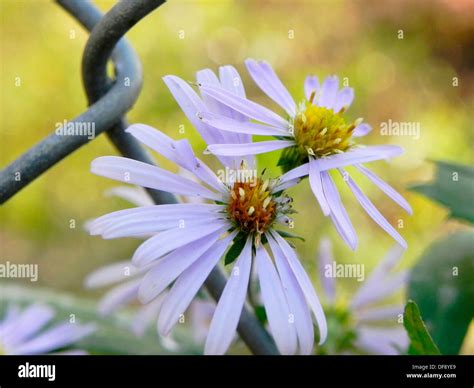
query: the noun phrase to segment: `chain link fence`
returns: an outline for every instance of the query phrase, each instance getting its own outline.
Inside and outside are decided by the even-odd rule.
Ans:
[[[105,15],[87,0],[57,0],[58,5],[75,18],[90,34],[82,58],[82,80],[89,104],[88,109],[68,122],[80,125],[94,125],[96,135],[104,133],[123,156],[154,165],[153,160],[132,136],[123,131],[128,126],[125,116],[138,98],[142,84],[142,71],[140,62],[132,47],[123,37],[132,27],[148,14],[163,4],[165,0],[121,0]],[[25,152],[0,172],[0,203],[3,204],[34,180],[74,151],[92,141],[87,134],[76,136],[62,136],[53,131],[50,135]],[[249,307],[244,306],[238,327],[240,336],[254,354],[278,354],[275,343]],[[222,268],[216,266],[206,281],[205,286],[212,297],[218,301],[227,280]],[[173,203],[177,201],[173,195],[148,188],[149,194],[156,204]],[[113,61],[115,72],[114,80],[107,76],[107,63]]]

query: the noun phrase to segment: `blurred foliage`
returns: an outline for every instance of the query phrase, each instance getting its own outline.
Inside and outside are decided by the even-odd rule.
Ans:
[[[97,317],[96,303],[89,299],[81,298],[65,293],[59,294],[44,289],[19,287],[11,283],[0,285],[0,319],[8,305],[14,305],[25,307],[33,303],[45,304],[53,308],[56,314],[51,324],[68,322],[72,314],[77,323],[83,324],[93,322],[96,326],[95,332],[75,344],[74,349],[86,350],[91,354],[175,354],[182,352],[189,354],[200,354],[201,350],[196,346],[188,333],[179,328],[176,333],[180,338],[180,346],[173,349],[158,342],[155,327],[140,336],[131,334],[130,329],[133,316],[131,309],[114,314],[109,317]]]
[[[465,231],[456,233],[432,244],[426,251],[411,271],[408,289],[408,297],[416,301],[419,306],[423,318],[434,340],[443,354],[457,354],[460,350],[462,343],[474,316],[474,231]]]
[[[408,352],[411,355],[440,355],[440,352],[430,335],[423,321],[417,304],[413,300],[408,300],[404,312],[404,325],[407,331],[410,340],[410,344]]]
[[[474,167],[437,161],[436,163],[437,169],[436,176],[433,182],[428,184],[412,185],[410,189],[437,201],[449,209],[451,217],[456,218],[474,223],[474,208],[473,204],[474,194]]]
[[[426,159],[439,159],[472,165],[474,141],[472,126],[472,112],[474,105],[474,68],[472,59],[474,43],[474,4],[468,0],[411,1],[407,0],[365,1],[258,1],[170,1],[139,23],[127,36],[141,59],[144,76],[143,90],[135,106],[128,116],[130,122],[142,122],[157,127],[175,138],[188,137],[199,154],[206,146],[186,119],[162,81],[163,75],[174,74],[192,81],[196,70],[207,67],[216,70],[220,64],[234,64],[242,75],[248,96],[272,108],[277,107],[257,89],[244,69],[243,60],[248,57],[268,59],[297,100],[303,99],[303,82],[308,73],[322,77],[336,73],[342,79],[346,77],[356,94],[355,102],[348,112],[351,120],[361,116],[375,129],[364,141],[368,144],[391,143],[404,147],[406,154],[388,163],[379,162],[370,167],[405,196],[414,207],[414,216],[408,217],[375,187],[362,178],[359,184],[393,225],[402,225],[401,233],[410,245],[402,266],[411,266],[432,240],[465,227],[454,221],[444,222],[448,212],[427,199],[402,189],[409,183],[429,180],[433,169]],[[117,153],[106,137],[102,136],[65,159],[0,208],[0,244],[2,261],[39,264],[39,285],[81,295],[83,277],[98,266],[129,258],[138,244],[135,239],[121,239],[111,242],[88,236],[81,226],[89,219],[130,205],[120,199],[105,198],[103,192],[117,183],[92,175],[89,170],[90,163],[95,157]],[[88,34],[56,4],[48,0],[1,0],[0,5],[1,70],[0,75],[0,165],[4,166],[52,131],[56,123],[75,116],[87,107],[80,77],[81,56]],[[353,253],[341,241],[328,219],[323,217],[307,183],[290,190],[296,211],[294,232],[305,238],[305,242],[293,240],[309,272],[316,275],[315,253],[321,236],[329,235],[335,243],[335,255],[342,262],[363,262],[369,271],[392,244],[392,240],[362,211],[343,183],[339,182],[342,197],[359,235],[359,249]],[[420,138],[380,136],[379,125],[390,120],[401,122],[419,122],[421,131]],[[280,172],[276,165],[279,152],[259,156],[259,163],[275,176]],[[348,296],[358,285],[349,278],[344,284]],[[104,11],[113,6],[113,1],[98,1]],[[157,161],[167,168],[176,169],[167,161],[157,156]],[[204,160],[217,167],[211,156],[203,155]],[[473,343],[463,351],[474,354]]]

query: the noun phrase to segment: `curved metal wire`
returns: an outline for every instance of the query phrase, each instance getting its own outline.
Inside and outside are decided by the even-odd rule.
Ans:
[[[87,1],[81,0],[56,0],[60,5],[80,22],[87,30],[92,31],[84,52],[82,67],[83,80],[90,106],[88,110],[71,121],[76,122],[94,123],[96,135],[106,131],[115,146],[125,156],[154,165],[151,158],[135,139],[124,132],[127,124],[123,117],[135,102],[141,89],[142,79],[141,66],[133,50],[122,36],[141,19],[164,2],[163,0],[137,0],[119,1],[104,17],[97,8]],[[0,172],[0,203],[4,203],[29,183],[62,159],[90,140],[85,136],[59,136],[53,133],[25,153]],[[254,354],[279,354],[274,342],[249,308],[244,306],[237,331]],[[221,267],[216,267],[211,273],[205,284],[212,297],[218,301],[226,283],[226,278]],[[173,195],[154,190],[148,190],[156,204],[177,202]],[[106,66],[109,59],[113,60],[116,71],[116,78],[112,81],[107,77]],[[21,180],[15,180],[16,172],[21,172]],[[121,82],[127,78],[127,83]]]

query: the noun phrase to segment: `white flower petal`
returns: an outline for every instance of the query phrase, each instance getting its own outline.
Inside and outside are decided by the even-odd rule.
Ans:
[[[220,298],[211,323],[205,347],[205,354],[224,354],[227,350],[233,340],[246,297],[250,274],[252,259],[252,238],[249,237],[241,253],[232,270],[223,292]]]
[[[278,274],[264,247],[260,245],[256,252],[256,264],[264,305],[270,328],[272,334],[279,350],[283,354],[290,355],[296,353],[297,343],[297,338],[294,323],[291,323],[291,316],[287,300]]]
[[[212,270],[217,264],[232,240],[235,236],[237,232],[233,232],[224,239],[220,240],[203,255],[181,274],[174,284],[166,298],[161,309],[158,320],[158,330],[161,335],[167,336],[180,317],[184,313],[194,297]]]

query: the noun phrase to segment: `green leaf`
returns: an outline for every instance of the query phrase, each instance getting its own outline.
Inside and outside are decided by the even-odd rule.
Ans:
[[[303,242],[305,242],[305,239],[302,237],[298,235],[285,231],[277,230],[276,232],[281,236],[284,238],[293,238],[301,240]]]
[[[84,323],[92,322],[97,326],[97,330],[91,335],[75,344],[72,348],[85,350],[92,354],[177,354],[171,350],[161,345],[155,326],[141,336],[134,335],[129,329],[135,312],[131,309],[118,312],[109,317],[100,317],[97,312],[97,302],[91,300],[46,289],[21,287],[8,282],[2,282],[0,289],[0,317],[2,317],[5,309],[11,303],[21,306],[25,306],[34,303],[43,303],[52,307],[55,311],[54,323],[63,322],[70,319],[72,313],[77,322]],[[200,354],[201,352],[194,343],[189,332],[183,328],[177,327],[175,331],[175,338],[179,338],[180,347],[179,352],[189,354]]]
[[[470,231],[455,233],[431,245],[424,253],[418,262],[411,271],[407,291],[408,297],[417,301],[421,313],[434,340],[443,354],[458,354],[471,321],[474,315],[474,233]]]
[[[424,184],[417,184],[408,188],[422,194],[440,203],[449,209],[451,217],[468,221],[474,224],[474,208],[473,204],[474,192],[474,167],[463,165],[439,161],[435,161],[437,168],[436,176],[432,183]]]
[[[440,352],[430,335],[420,315],[419,309],[416,303],[409,299],[405,307],[404,316],[404,326],[410,339],[410,346],[409,353],[413,355],[439,355]]]
[[[298,147],[294,146],[290,147],[283,149],[283,150],[277,164],[281,168],[284,173],[289,171],[294,168],[299,166],[307,161],[308,157],[307,155],[303,155],[299,152]]]
[[[231,264],[231,263],[235,261],[242,251],[245,245],[247,237],[247,234],[243,233],[244,232],[239,232],[233,241],[233,244],[227,252],[225,256],[225,265]]]
[[[256,305],[254,311],[255,309],[255,313],[259,321],[264,325],[267,323],[267,317],[265,308],[261,305]]]

